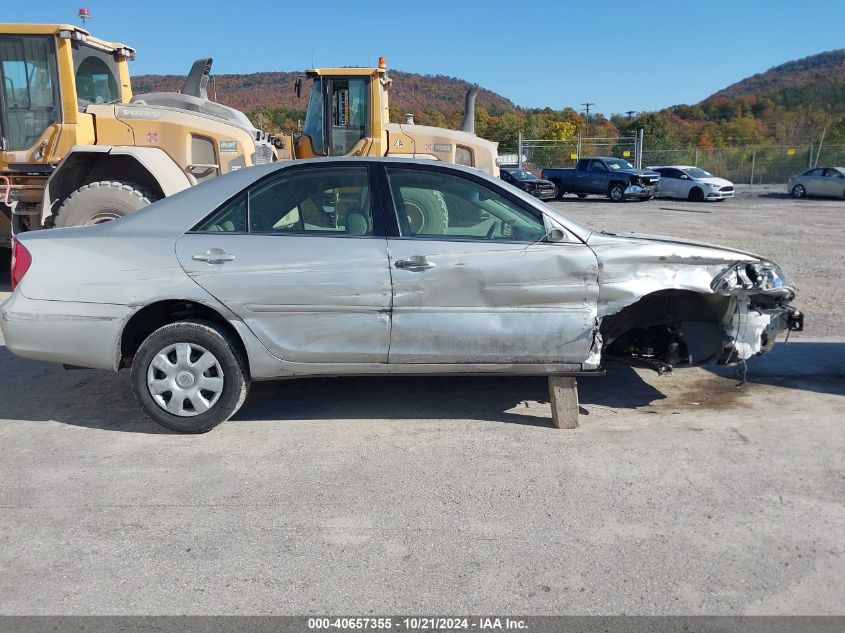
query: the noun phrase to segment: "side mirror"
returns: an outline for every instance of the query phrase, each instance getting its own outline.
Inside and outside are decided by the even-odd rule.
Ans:
[[[679,177],[684,180],[690,180],[690,177],[688,175],[684,174]]]
[[[552,243],[557,242],[562,242],[566,240],[566,234],[561,229],[555,228],[551,228],[548,232],[546,236],[547,241]]]

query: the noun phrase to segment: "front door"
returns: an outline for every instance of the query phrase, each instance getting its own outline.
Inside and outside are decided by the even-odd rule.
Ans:
[[[389,361],[393,363],[582,363],[587,358],[593,338],[597,296],[597,264],[594,252],[572,235],[564,242],[545,242],[547,228],[540,213],[481,179],[447,173],[431,167],[386,166],[386,181],[395,210],[395,236],[388,238],[393,284],[393,320]],[[463,213],[460,218],[448,217],[445,201],[457,198],[475,207],[476,213]],[[438,215],[442,221],[420,223],[414,220],[422,205]]]
[[[283,172],[269,180],[251,186],[177,241],[177,253],[180,263],[194,280],[237,314],[273,354],[286,361],[303,362],[386,363],[389,343],[391,287],[386,240],[378,236],[381,220],[371,194],[368,166],[360,165],[307,167]]]
[[[56,82],[56,63],[55,44],[51,36],[0,36],[0,131],[2,135],[1,151],[11,153],[7,162],[26,162],[26,152],[39,144],[48,128],[62,120]]]

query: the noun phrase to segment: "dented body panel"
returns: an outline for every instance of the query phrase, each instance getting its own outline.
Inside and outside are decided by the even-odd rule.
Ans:
[[[398,237],[382,228],[364,236],[192,232],[192,228],[213,210],[255,182],[298,165],[294,162],[239,171],[182,192],[121,220],[106,224],[22,235],[21,242],[32,254],[32,265],[10,300],[0,306],[0,322],[10,350],[24,356],[75,365],[117,369],[130,361],[120,343],[134,315],[152,305],[174,300],[205,309],[230,325],[244,347],[253,379],[320,375],[457,373],[570,374],[599,371],[603,362],[615,360],[645,364],[659,370],[710,363],[736,363],[770,350],[782,331],[802,328],[803,316],[791,303],[795,293],[791,282],[776,265],[756,255],[724,247],[664,237],[593,232],[558,211],[475,170],[452,166],[431,167],[464,177],[506,195],[543,220],[548,234],[534,243],[482,238]],[[430,162],[389,159],[330,159],[324,163],[410,163],[429,166]],[[196,257],[214,248],[233,256],[217,266]],[[390,198],[378,185],[374,190],[383,197],[376,208],[392,214]],[[407,267],[398,264],[406,261],[426,263]]]

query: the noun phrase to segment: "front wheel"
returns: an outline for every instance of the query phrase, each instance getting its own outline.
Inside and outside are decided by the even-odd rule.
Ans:
[[[249,376],[246,362],[238,344],[228,332],[216,323],[196,320],[171,323],[156,330],[142,342],[132,361],[131,380],[134,396],[148,417],[164,427],[182,433],[204,433],[228,419],[242,406],[249,388]]]
[[[159,198],[154,192],[135,183],[124,181],[99,181],[84,185],[71,194],[63,203],[59,209],[55,222],[55,227],[84,226],[97,224],[119,218],[147,206]]]
[[[698,187],[694,187],[689,193],[689,200],[696,202],[703,202],[705,198],[704,195],[703,190]]]
[[[618,183],[611,186],[608,193],[609,198],[614,202],[623,202],[625,199],[625,189],[624,185]]]
[[[804,186],[800,184],[793,186],[791,193],[794,198],[802,198],[806,197],[806,190]]]

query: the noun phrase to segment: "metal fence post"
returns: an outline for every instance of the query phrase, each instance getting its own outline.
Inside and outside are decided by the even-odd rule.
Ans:
[[[752,160],[751,165],[750,184],[754,185],[754,177],[756,158],[756,147],[752,147]]]
[[[519,169],[523,169],[523,138],[521,130],[518,134],[517,159],[517,165]]]
[[[694,166],[698,166],[699,155],[699,151],[697,147],[696,146],[695,151]]]

